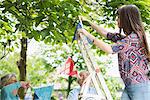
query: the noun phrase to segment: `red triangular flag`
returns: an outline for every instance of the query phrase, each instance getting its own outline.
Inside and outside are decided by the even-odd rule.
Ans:
[[[61,73],[66,74],[70,76],[77,75],[78,74],[76,70],[74,72],[74,62],[71,57],[68,57],[68,58],[65,64],[64,68],[61,72]]]

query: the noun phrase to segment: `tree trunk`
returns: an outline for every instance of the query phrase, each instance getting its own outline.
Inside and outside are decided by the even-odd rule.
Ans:
[[[26,65],[27,51],[27,38],[24,38],[24,36],[21,40],[21,46],[20,59],[17,63],[20,74],[20,81],[25,81],[26,79]],[[19,95],[22,100],[24,97],[24,90],[25,89],[21,88],[19,90]]]

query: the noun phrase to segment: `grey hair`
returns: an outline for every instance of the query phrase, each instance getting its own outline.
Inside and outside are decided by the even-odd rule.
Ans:
[[[1,84],[0,85],[3,86],[7,85],[8,81],[13,77],[17,77],[16,76],[13,72],[13,74],[6,74],[5,76],[1,77]]]

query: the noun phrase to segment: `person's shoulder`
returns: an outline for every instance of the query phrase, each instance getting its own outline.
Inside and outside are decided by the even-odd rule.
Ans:
[[[122,43],[125,43],[130,44],[132,42],[139,42],[139,38],[137,34],[138,33],[132,32],[128,35],[126,36],[122,36],[124,37],[120,40],[116,42]]]
[[[81,87],[80,89],[80,87],[76,87],[69,92],[80,92]]]
[[[13,88],[17,88],[21,86],[20,83],[21,82],[17,82],[10,84],[3,87],[2,89],[6,90],[5,89]]]
[[[139,39],[138,34],[134,32],[131,32],[131,34],[127,36],[131,39]]]
[[[78,95],[80,92],[80,88],[76,88],[72,89],[69,93],[67,100],[78,100]]]

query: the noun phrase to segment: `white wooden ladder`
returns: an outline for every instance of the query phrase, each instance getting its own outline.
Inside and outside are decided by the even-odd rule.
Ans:
[[[77,34],[77,39],[79,47],[81,50],[81,52],[87,66],[87,68],[90,74],[84,82],[79,95],[79,99],[82,100],[113,100],[109,90],[106,84],[102,74],[100,71],[100,68],[97,64],[95,60],[96,60],[96,59],[92,53],[92,50],[91,52],[89,44],[87,38],[87,37],[82,34]],[[89,89],[90,83],[94,83],[93,84],[97,92],[97,95],[91,95],[87,93],[88,89]]]

